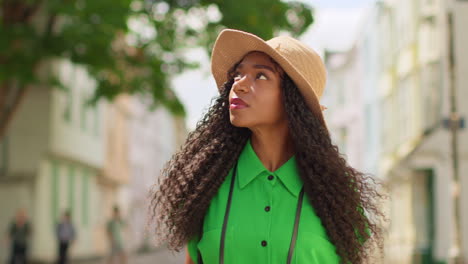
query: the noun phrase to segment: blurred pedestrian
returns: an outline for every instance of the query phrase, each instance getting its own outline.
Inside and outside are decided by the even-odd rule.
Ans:
[[[109,239],[110,249],[109,264],[119,263],[122,264],[126,263],[127,258],[124,247],[123,238],[124,229],[126,225],[125,221],[122,218],[120,212],[119,207],[115,206],[113,210],[112,218],[108,221],[107,226],[107,232]]]
[[[68,254],[71,244],[75,241],[76,235],[75,229],[73,224],[71,220],[71,215],[67,209],[64,213],[61,220],[57,225],[56,229],[56,233],[58,244],[58,257],[57,264],[64,264],[68,262]]]
[[[323,61],[315,51],[303,42],[288,36],[279,36],[266,41],[250,33],[226,28],[219,35],[213,47],[211,69],[220,94],[198,124],[194,132],[190,133],[183,147],[168,161],[152,198],[152,214],[156,221],[156,231],[171,248],[177,250],[187,245],[186,263],[206,264],[223,263],[298,263],[317,264],[362,263],[371,257],[364,242],[382,242],[383,233],[374,219],[383,216],[378,203],[383,196],[378,193],[373,179],[349,165],[332,140],[322,112],[325,108],[319,101],[325,89],[326,71]],[[369,219],[363,212],[372,214],[375,218]]]
[[[9,240],[11,245],[10,260],[10,264],[22,264],[27,263],[28,246],[32,231],[25,209],[19,209],[16,214],[16,215],[9,228]]]

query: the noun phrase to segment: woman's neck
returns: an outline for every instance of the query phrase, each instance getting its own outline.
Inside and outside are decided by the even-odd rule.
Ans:
[[[252,147],[266,169],[270,171],[275,171],[279,168],[291,158],[294,154],[294,150],[292,141],[290,136],[288,127],[286,127],[271,129],[256,129],[252,131],[251,141]]]

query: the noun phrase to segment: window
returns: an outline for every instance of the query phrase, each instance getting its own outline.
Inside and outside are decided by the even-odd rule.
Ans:
[[[51,213],[52,219],[54,222],[58,220],[59,214],[59,167],[57,161],[52,160],[51,163],[51,170],[52,184],[51,203],[52,207],[51,205],[52,210]]]
[[[71,213],[72,218],[75,219],[75,198],[75,168],[73,165],[69,165],[68,170],[68,193],[69,197],[68,198],[69,206],[68,206]]]
[[[433,62],[422,67],[420,74],[421,82],[421,89],[423,98],[422,103],[422,111],[423,129],[428,129],[435,125],[441,118],[441,111],[442,103],[441,105],[442,91],[442,71],[441,66],[439,62]]]
[[[382,139],[384,150],[387,153],[392,151],[391,147],[395,145],[394,138],[394,134],[392,130],[394,123],[393,119],[395,115],[393,111],[393,107],[392,102],[393,98],[393,94],[389,95],[383,99],[382,126]]]
[[[89,207],[88,202],[89,204],[89,179],[90,175],[89,171],[85,170],[83,170],[82,183],[82,215],[81,213],[82,219],[82,225],[86,227],[87,227],[89,223]]]
[[[432,257],[433,249],[435,245],[435,217],[436,211],[434,205],[434,170],[430,168],[415,171],[412,180],[412,206],[413,210],[412,214],[414,215],[413,223],[415,236],[414,240],[415,246],[415,254],[420,255],[417,257],[423,261],[419,263],[434,263]]]
[[[415,86],[413,81],[414,79],[412,75],[404,77],[400,80],[397,89],[397,105],[395,106],[397,111],[396,124],[397,140],[397,144],[401,144],[407,140],[413,133],[415,125],[416,119],[414,108],[411,106],[416,103],[414,99]]]

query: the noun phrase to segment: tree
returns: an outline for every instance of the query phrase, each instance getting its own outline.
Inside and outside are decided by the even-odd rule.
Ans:
[[[152,98],[154,105],[162,105],[177,115],[184,115],[184,108],[169,86],[168,79],[188,68],[196,67],[198,62],[189,60],[183,56],[183,50],[192,47],[203,47],[209,52],[214,41],[220,30],[226,27],[239,29],[252,32],[267,40],[279,31],[287,31],[296,36],[301,35],[313,21],[311,9],[303,3],[293,2],[286,3],[276,0],[143,0],[0,0],[0,140],[3,136],[8,124],[25,95],[27,90],[39,85],[50,87],[61,86],[56,79],[37,72],[43,62],[53,58],[66,58],[77,64],[82,65],[97,81],[97,90],[89,102],[95,102],[103,98],[111,100],[121,93],[138,93],[147,95]]]

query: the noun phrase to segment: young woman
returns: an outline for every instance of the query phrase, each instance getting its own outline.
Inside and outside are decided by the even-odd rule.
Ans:
[[[310,263],[314,264],[361,263],[370,258],[369,248],[381,240],[381,230],[375,219],[383,215],[378,208],[377,200],[382,197],[377,191],[371,178],[349,166],[336,146],[332,144],[319,101],[325,87],[326,71],[323,62],[314,51],[296,39],[284,36],[265,41],[250,33],[229,29],[221,32],[214,46],[212,56],[212,72],[221,93],[182,147],[165,166],[162,179],[153,193],[151,210],[157,226],[156,233],[172,249],[178,250],[187,245],[186,263],[209,264],[227,263]]]

